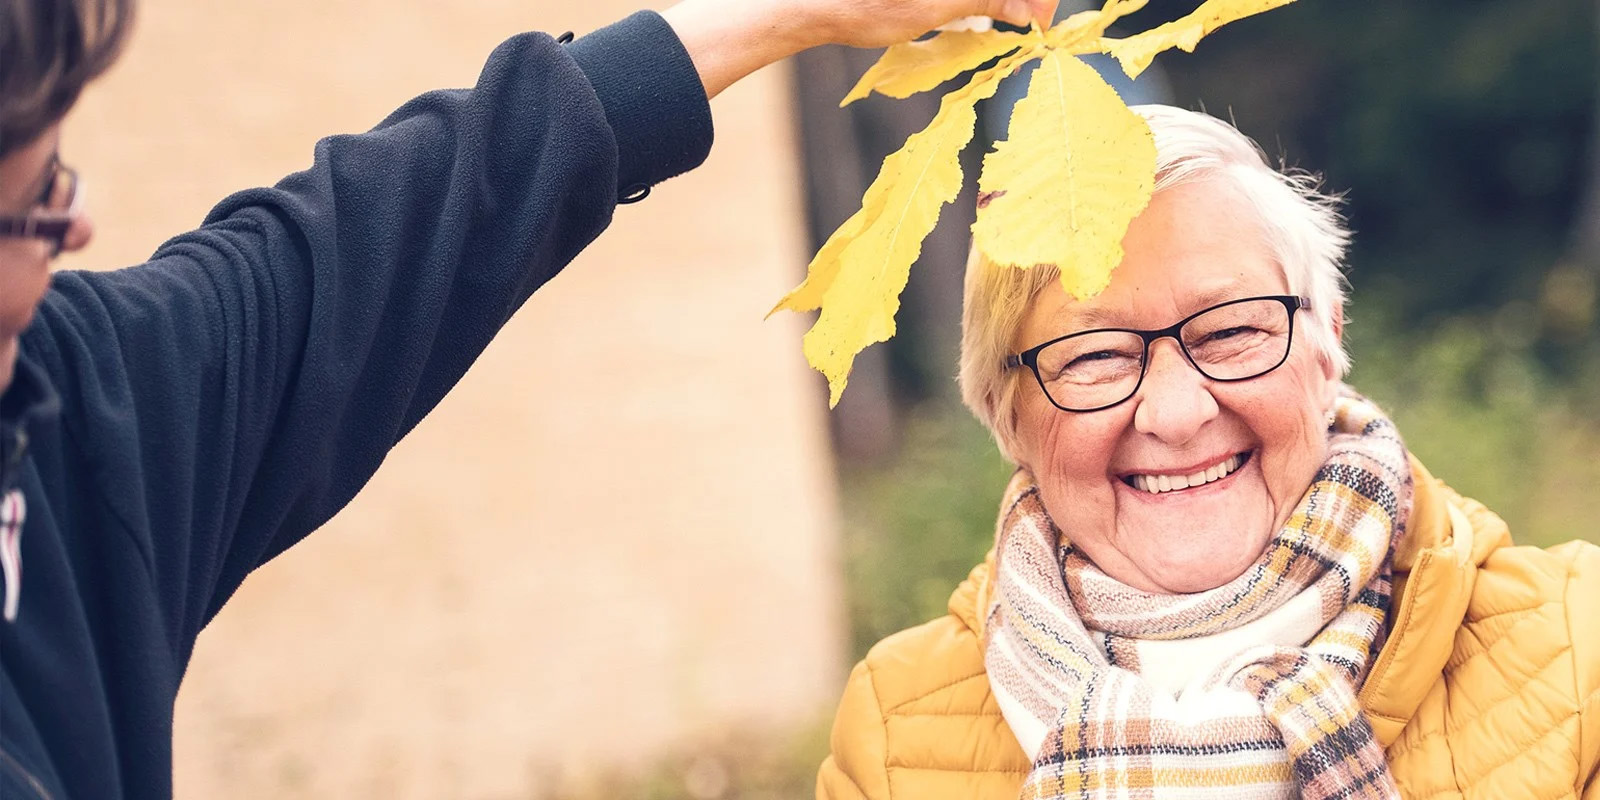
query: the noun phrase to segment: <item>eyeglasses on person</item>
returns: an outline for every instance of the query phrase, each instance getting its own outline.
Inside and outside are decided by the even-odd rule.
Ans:
[[[77,172],[61,163],[58,158],[52,160],[49,176],[31,210],[21,215],[0,215],[0,237],[44,239],[49,245],[51,258],[60,253],[79,209],[81,197]]]
[[[1148,367],[1150,345],[1165,336],[1174,339],[1191,365],[1208,379],[1221,382],[1245,381],[1269,373],[1286,362],[1292,344],[1295,312],[1311,307],[1307,297],[1286,295],[1243,298],[1208,307],[1158,331],[1115,328],[1082,331],[1048,341],[1005,359],[1005,369],[1029,367],[1051,404],[1067,412],[1090,412],[1110,408],[1128,400],[1138,392]]]

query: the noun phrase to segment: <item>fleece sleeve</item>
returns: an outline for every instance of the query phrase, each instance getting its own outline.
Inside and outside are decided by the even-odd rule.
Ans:
[[[358,492],[394,445],[440,401],[519,306],[608,226],[619,198],[699,165],[712,144],[709,107],[693,64],[664,19],[647,11],[565,45],[543,34],[516,35],[494,51],[473,88],[422,94],[367,133],[332,137],[317,143],[313,166],[270,187],[238,192],[215,207],[199,229],[167,241],[145,265],[112,272],[59,274],[23,347],[48,369],[63,399],[62,422],[84,465],[82,475],[124,530],[144,552],[169,625],[186,653],[195,636],[249,572],[323,524]]]

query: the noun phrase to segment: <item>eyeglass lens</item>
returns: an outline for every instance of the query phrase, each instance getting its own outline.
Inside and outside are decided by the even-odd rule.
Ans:
[[[76,179],[74,173],[68,168],[57,166],[41,194],[39,202],[42,210],[52,213],[67,213],[71,212],[76,188]]]
[[[1178,340],[1191,362],[1201,373],[1214,380],[1233,381],[1255,377],[1276,368],[1286,359],[1291,340],[1292,312],[1278,299],[1257,299],[1218,306],[1186,322],[1179,331]],[[1038,378],[1053,403],[1068,409],[1090,410],[1119,403],[1137,391],[1149,355],[1143,336],[1129,331],[1095,331],[1063,339],[1040,350],[1037,357]]]

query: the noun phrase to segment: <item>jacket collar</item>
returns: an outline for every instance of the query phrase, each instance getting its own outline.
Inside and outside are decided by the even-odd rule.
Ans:
[[[1413,457],[1411,461],[1414,483],[1413,508],[1403,540],[1396,546],[1394,557],[1395,590],[1389,616],[1390,634],[1358,696],[1383,747],[1391,746],[1442,673],[1467,610],[1479,566],[1496,550],[1511,544],[1508,528],[1499,517],[1474,500],[1462,497],[1433,476]],[[993,549],[952,594],[947,608],[983,641],[995,555]]]
[[[1390,634],[1358,696],[1383,747],[1391,746],[1441,676],[1465,616],[1480,566],[1495,550],[1512,545],[1509,530],[1503,520],[1476,501],[1462,497],[1432,475],[1413,456],[1414,503],[1405,538],[1397,545],[1394,556],[1395,590],[1389,616]]]
[[[31,427],[55,418],[59,411],[59,398],[49,383],[44,371],[25,357],[18,357],[12,382],[0,399],[0,495],[12,488],[17,480],[27,451]]]

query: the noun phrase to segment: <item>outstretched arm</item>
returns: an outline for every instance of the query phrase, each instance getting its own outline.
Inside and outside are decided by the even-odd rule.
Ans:
[[[1059,0],[733,0],[685,0],[662,13],[682,41],[702,79],[708,97],[712,97],[748,74],[813,46],[834,43],[863,47],[879,47],[906,41],[963,16],[990,16],[1020,25],[1052,18]]]

